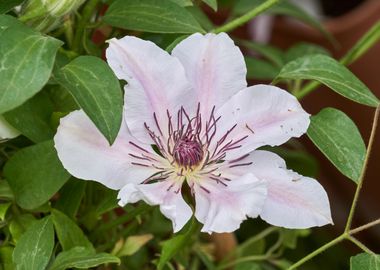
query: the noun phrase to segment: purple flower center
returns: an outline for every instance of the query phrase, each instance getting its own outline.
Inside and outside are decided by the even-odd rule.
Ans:
[[[173,155],[174,159],[178,165],[186,167],[192,167],[198,165],[199,165],[203,158],[203,150],[201,145],[198,141],[189,139],[190,138],[182,138],[184,139],[179,139],[176,143],[173,150]]]

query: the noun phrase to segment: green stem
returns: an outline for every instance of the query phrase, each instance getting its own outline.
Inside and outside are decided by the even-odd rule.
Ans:
[[[352,235],[367,229],[369,228],[380,224],[380,218],[378,219],[361,226],[354,229],[350,230],[350,234]]]
[[[347,65],[351,64],[354,61],[359,58],[375,44],[377,43],[377,42],[380,38],[380,21],[378,21],[375,25],[370,28],[360,39],[345,55],[340,61],[341,64]]]
[[[374,140],[376,133],[377,127],[380,111],[380,106],[377,106],[372,126],[371,133],[368,145],[365,159],[361,173],[354,197],[353,201],[347,221],[345,229],[343,234],[329,242],[323,246],[306,256],[291,266],[288,270],[296,269],[298,267],[311,259],[324,251],[340,242],[345,239],[349,240],[367,252],[371,253],[372,251],[359,241],[351,235],[376,225],[380,224],[380,219],[371,222],[351,230],[351,226],[358,200],[359,196],[363,183],[365,175],[373,145]]]
[[[100,0],[89,0],[88,2],[83,9],[83,11],[82,16],[78,22],[76,27],[77,29],[74,36],[73,45],[72,49],[77,52],[81,53],[83,49],[81,45],[83,38],[84,33],[85,35],[85,29],[93,14]]]
[[[212,32],[217,33],[224,32],[228,32],[244,24],[252,19],[270,8],[274,5],[280,2],[280,0],[267,0],[267,1],[258,6],[257,6],[250,11],[243,15],[213,30]]]
[[[359,240],[352,236],[348,236],[347,239],[349,240],[360,248],[364,251],[370,254],[373,254],[374,256],[375,253],[367,247],[361,242]]]
[[[376,133],[379,116],[380,111],[380,107],[379,105],[376,109],[372,126],[370,137],[364,162],[358,182],[353,201],[350,210],[348,218],[346,223],[345,232],[348,232],[351,228],[352,222],[355,212],[360,193],[364,180],[368,164],[369,159],[371,154],[374,141]]]
[[[295,269],[316,256],[325,251],[331,247],[339,243],[345,239],[346,238],[346,234],[343,234],[338,237],[327,243],[313,252],[309,254],[300,260],[289,267],[288,270],[291,270]]]
[[[380,40],[380,21],[369,29],[364,36],[360,38],[350,50],[340,59],[340,63],[344,65],[348,65],[354,62],[364,54],[375,44]],[[321,83],[313,81],[304,86],[300,91],[294,95],[299,99],[301,99],[311,92],[315,90]]]

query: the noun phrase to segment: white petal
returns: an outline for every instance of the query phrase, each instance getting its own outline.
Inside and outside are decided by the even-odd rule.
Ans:
[[[202,115],[208,117],[210,111],[214,105],[218,107],[225,103],[230,97],[247,86],[246,77],[246,67],[243,55],[238,47],[234,45],[233,41],[226,33],[214,34],[211,33],[204,35],[197,33],[190,36],[178,44],[173,50],[172,55],[178,58],[185,68],[187,76],[195,90],[195,94],[200,102]]]
[[[159,205],[162,214],[171,220],[173,224],[174,233],[180,231],[192,216],[192,211],[189,205],[184,200],[181,193],[181,187],[182,183],[169,179],[164,181],[151,184],[139,184],[141,185],[128,184],[120,190],[118,197],[120,200],[119,204],[123,206],[128,203],[134,203],[140,200],[142,200],[151,205]]]
[[[231,232],[239,228],[242,221],[249,217],[257,217],[261,211],[266,197],[266,185],[265,181],[259,180],[252,174],[246,174],[226,182],[227,186],[208,179],[201,179],[198,183],[194,182],[194,188],[196,204],[195,217],[204,225],[201,231],[209,233],[214,232],[220,233],[227,232]]]
[[[2,115],[0,115],[0,140],[5,139],[11,139],[16,137],[20,135],[20,132],[12,126],[6,121]]]
[[[119,40],[114,38],[109,41],[110,44],[106,52],[107,61],[119,79],[124,79],[129,83],[125,87],[125,111],[127,124],[130,131],[138,140],[149,143],[150,139],[144,126],[144,122],[151,128],[158,131],[153,115],[155,113],[162,130],[165,133],[167,129],[167,109],[174,116],[181,106],[191,106],[195,111],[196,107],[194,95],[192,95],[191,87],[186,78],[184,69],[180,62],[176,59],[150,41],[145,41],[135,37],[127,36]]]
[[[292,137],[299,137],[306,132],[310,122],[309,115],[304,111],[296,98],[287,92],[275,86],[263,85],[255,85],[237,93],[217,111],[216,115],[221,117],[218,129],[219,137],[235,124],[238,124],[229,137],[240,138],[246,135],[249,136],[242,143],[242,149],[246,154],[262,146],[267,145],[273,146],[283,144]],[[241,154],[241,149],[235,151],[237,155]]]
[[[118,135],[112,147],[83,111],[76,111],[61,119],[60,125],[54,138],[56,151],[63,165],[73,176],[86,180],[94,180],[101,183],[110,188],[115,189],[121,189],[127,182],[138,183],[143,181],[158,170],[151,167],[146,167],[133,165],[130,163],[135,161],[129,154],[139,155],[138,149],[130,144],[130,141],[135,142],[134,138],[130,136],[123,121]],[[157,159],[161,159],[158,155],[154,154],[152,149],[151,153],[145,153]]]
[[[264,220],[273,225],[289,228],[307,228],[317,226],[321,226],[332,223],[330,208],[328,197],[322,186],[315,180],[311,178],[302,176],[292,171],[286,169],[285,161],[275,154],[267,151],[255,151],[250,154],[250,160],[254,163],[250,166],[253,174],[260,179],[265,179],[268,183],[268,195],[262,212],[260,215]]]

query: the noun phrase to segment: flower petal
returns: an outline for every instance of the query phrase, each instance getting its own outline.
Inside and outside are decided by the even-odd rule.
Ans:
[[[260,179],[265,179],[268,183],[268,195],[260,217],[272,225],[295,229],[307,228],[317,226],[321,226],[332,223],[330,208],[328,197],[322,186],[315,180],[311,178],[302,176],[290,170],[286,169],[285,161],[276,154],[266,151],[255,151],[250,154],[250,159],[253,163],[250,167],[253,174]]]
[[[214,34],[211,33],[204,35],[197,33],[190,36],[178,44],[173,50],[172,55],[178,58],[185,68],[187,77],[195,90],[195,94],[201,105],[201,114],[208,117],[214,105],[218,107],[225,103],[230,97],[247,86],[246,77],[246,67],[243,55],[238,47],[234,45],[233,41],[226,33]]]
[[[73,112],[61,119],[60,125],[54,138],[56,151],[63,165],[73,176],[86,180],[94,180],[112,189],[119,189],[129,182],[136,183],[142,182],[148,177],[155,173],[157,169],[150,167],[132,165],[133,159],[129,154],[139,155],[139,149],[129,143],[135,141],[133,137],[129,135],[124,120],[118,135],[112,147],[82,110]],[[157,160],[161,159],[158,155],[154,154],[153,150],[149,153],[144,153],[148,156],[154,157]]]
[[[192,216],[192,211],[189,205],[184,200],[181,193],[181,187],[182,183],[169,179],[164,181],[151,184],[139,184],[141,185],[128,184],[120,190],[118,197],[120,206],[123,206],[128,203],[134,203],[140,200],[143,200],[150,205],[160,205],[160,209],[163,215],[170,219],[173,224],[173,228],[174,232],[179,232]]]
[[[185,72],[183,67],[179,61],[157,46],[154,43],[130,36],[127,36],[119,40],[114,38],[109,41],[110,44],[106,52],[107,61],[119,79],[124,79],[129,83],[125,87],[125,114],[128,127],[131,132],[137,139],[146,143],[150,143],[151,141],[144,125],[145,122],[149,127],[158,131],[154,117],[154,113],[158,123],[163,126],[161,131],[166,133],[167,119],[167,109],[174,116],[182,105],[189,106],[195,110],[196,106],[194,96],[191,92],[191,87],[186,78]]]
[[[249,217],[257,217],[261,211],[266,197],[266,185],[265,181],[259,180],[252,174],[246,174],[227,182],[226,186],[213,180],[203,179],[198,182],[194,182],[194,190],[196,203],[195,216],[204,225],[201,231],[209,233],[214,232],[220,233],[227,232],[231,232],[239,228],[242,221]]]
[[[248,136],[242,143],[244,152],[248,153],[262,146],[267,145],[273,146],[283,144],[292,137],[299,137],[306,132],[310,122],[309,115],[304,111],[296,98],[287,92],[275,86],[263,85],[256,85],[239,92],[235,95],[217,111],[216,115],[221,117],[218,129],[219,136],[222,135],[236,123],[237,125],[230,135],[236,139]],[[241,154],[241,148],[234,151],[237,155]]]

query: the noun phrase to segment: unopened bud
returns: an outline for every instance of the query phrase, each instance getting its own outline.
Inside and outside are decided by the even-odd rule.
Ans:
[[[18,19],[33,26],[38,30],[42,31],[46,31],[46,29],[50,29],[50,30],[60,23],[62,17],[76,11],[79,7],[85,0],[29,0],[24,6],[22,10],[22,16]]]

